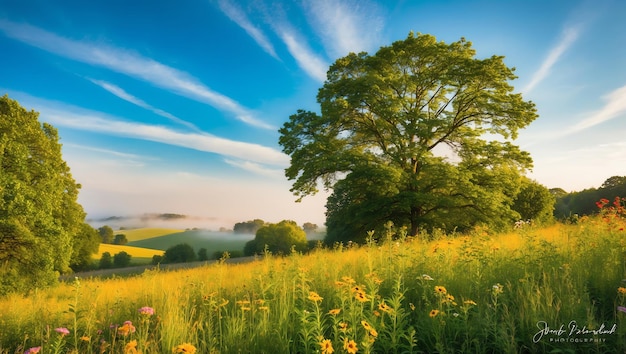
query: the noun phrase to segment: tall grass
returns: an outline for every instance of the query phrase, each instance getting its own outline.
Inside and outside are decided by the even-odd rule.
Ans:
[[[390,228],[377,243],[371,236],[367,244],[359,247],[338,245],[332,250],[318,249],[307,255],[294,253],[286,257],[267,255],[249,264],[227,264],[223,262],[194,269],[165,272],[149,271],[133,278],[82,279],[42,291],[34,290],[28,297],[12,295],[0,301],[0,353],[22,353],[30,348],[41,347],[40,353],[161,353],[184,352],[211,353],[332,353],[453,353],[585,352],[609,353],[626,352],[626,314],[617,308],[626,305],[626,241],[623,219],[587,218],[575,225],[555,225],[544,228],[527,227],[508,234],[492,235],[489,230],[479,229],[467,235],[434,235],[435,239],[407,238],[404,232]],[[67,328],[70,334],[57,333],[55,328]]]

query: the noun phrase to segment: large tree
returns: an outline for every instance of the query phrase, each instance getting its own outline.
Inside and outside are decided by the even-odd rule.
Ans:
[[[300,198],[317,193],[319,185],[334,190],[327,204],[327,225],[329,238],[343,227],[338,239],[359,237],[345,233],[360,232],[389,220],[410,227],[410,234],[417,234],[421,227],[468,227],[478,222],[503,223],[518,216],[510,207],[518,189],[519,177],[533,164],[530,156],[511,142],[517,135],[518,130],[525,127],[537,117],[534,104],[513,91],[510,81],[516,78],[512,69],[506,66],[502,56],[493,56],[482,59],[476,58],[470,42],[464,39],[448,44],[436,40],[433,36],[410,33],[406,39],[381,48],[375,55],[353,53],[336,61],[329,69],[326,82],[317,95],[322,114],[300,110],[289,119],[280,130],[280,144],[292,160],[285,174],[293,183],[291,191]]]
[[[10,291],[23,291],[47,285],[56,281],[58,273],[68,271],[72,255],[80,253],[74,247],[75,237],[90,237],[82,232],[85,214],[82,208],[77,202],[79,186],[72,178],[69,168],[62,158],[57,130],[49,124],[38,122],[38,112],[24,110],[19,103],[5,96],[0,99],[0,294]]]
[[[306,232],[294,221],[288,220],[284,220],[276,224],[267,224],[256,231],[255,239],[247,242],[244,249],[244,253],[248,255],[261,254],[266,248],[272,252],[282,254],[289,254],[293,246],[298,251],[305,251],[307,245]]]

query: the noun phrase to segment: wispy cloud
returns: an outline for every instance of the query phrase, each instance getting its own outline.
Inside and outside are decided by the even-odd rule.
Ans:
[[[283,170],[277,169],[271,169],[257,163],[249,161],[245,161],[237,160],[237,161],[230,159],[226,159],[223,161],[232,166],[251,172],[255,174],[262,175],[273,178],[278,179],[284,176]]]
[[[228,0],[220,0],[218,3],[220,10],[245,31],[249,36],[253,38],[258,45],[267,53],[278,60],[280,60],[272,44],[265,34],[258,27],[253,24],[243,10],[242,10],[234,3]]]
[[[623,114],[626,115],[626,85],[611,92],[604,97],[605,103],[601,109],[593,113],[587,118],[576,124],[562,133],[562,136],[567,135],[585,130],[602,123],[615,118]]]
[[[192,149],[200,151],[218,154],[227,158],[243,160],[282,168],[289,164],[289,157],[276,149],[258,144],[237,141],[215,136],[207,133],[183,132],[175,131],[166,127],[125,121],[121,118],[98,112],[66,104],[35,97],[23,93],[11,91],[10,95],[18,99],[23,106],[36,110],[40,113],[40,120],[50,123],[57,127],[62,127],[155,142]]]
[[[128,93],[121,88],[115,85],[105,81],[92,79],[88,80],[97,85],[116,96],[120,98],[152,112],[165,118],[169,119],[174,122],[185,126],[197,132],[203,132],[197,127],[191,123],[181,119],[175,116],[170,113],[152,106],[144,101]]]
[[[328,47],[327,53],[335,58],[347,55],[350,52],[358,52],[371,50],[379,41],[379,36],[384,24],[383,18],[380,14],[381,9],[375,4],[365,1],[347,0],[343,1],[329,0],[305,0],[303,4],[307,13],[307,18],[316,32]]]
[[[0,20],[0,28],[7,36],[40,49],[74,60],[103,67],[150,83],[156,86],[186,97],[211,105],[218,109],[232,114],[238,119],[250,125],[266,129],[274,129],[276,128],[254,117],[249,110],[230,98],[210,89],[192,76],[180,70],[168,66],[130,51],[105,45],[99,45],[71,40],[30,25],[16,23],[5,20]]]
[[[533,75],[530,82],[526,85],[522,91],[527,94],[532,91],[535,87],[549,75],[552,68],[567,49],[576,41],[579,36],[580,31],[580,27],[566,27],[563,31],[559,42],[550,51],[538,70]]]
[[[320,56],[315,53],[310,49],[301,35],[299,34],[286,23],[276,24],[275,28],[278,35],[285,44],[288,50],[297,63],[300,68],[306,72],[309,76],[318,81],[323,82],[326,80],[326,74],[329,64]]]

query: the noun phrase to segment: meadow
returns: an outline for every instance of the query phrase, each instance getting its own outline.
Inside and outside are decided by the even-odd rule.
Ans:
[[[584,217],[574,224],[556,224],[543,227],[528,225],[507,233],[496,234],[482,227],[464,235],[436,233],[412,238],[390,224],[385,235],[370,235],[367,245],[337,245],[331,249],[318,248],[305,255],[294,253],[283,257],[269,254],[247,264],[216,263],[192,269],[169,271],[148,271],[138,276],[108,279],[78,279],[47,290],[34,290],[26,296],[16,294],[0,299],[0,353],[390,353],[611,353],[626,352],[626,238],[623,214],[607,212],[590,218]]]

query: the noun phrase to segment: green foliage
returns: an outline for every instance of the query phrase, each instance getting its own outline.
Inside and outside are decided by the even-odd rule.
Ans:
[[[523,178],[520,191],[515,198],[512,209],[519,213],[521,220],[532,220],[538,222],[547,222],[553,219],[553,215],[554,207],[556,200],[554,195],[544,186],[535,181],[525,178]]]
[[[523,100],[521,94],[514,93],[510,81],[516,77],[500,55],[478,60],[470,43],[463,39],[450,44],[438,41],[433,36],[410,34],[406,39],[381,48],[376,54],[351,54],[338,60],[329,68],[327,80],[317,96],[322,114],[300,110],[280,129],[280,144],[292,160],[285,174],[293,183],[291,190],[299,199],[316,193],[319,184],[334,191],[327,204],[327,223],[328,237],[335,240],[347,240],[389,220],[395,224],[408,226],[410,235],[417,235],[421,228],[468,229],[480,223],[502,228],[518,216],[511,208],[522,173],[532,165],[530,155],[511,143],[519,131],[537,118],[534,103]],[[485,140],[487,136],[500,135],[505,141]]]
[[[109,269],[113,267],[113,258],[109,252],[104,252],[101,256],[100,260],[99,261],[99,268],[102,269]]]
[[[68,272],[73,253],[75,236],[80,234],[85,215],[82,208],[77,202],[78,191],[80,187],[72,178],[69,167],[63,160],[57,130],[49,124],[38,122],[38,112],[25,110],[15,101],[4,96],[0,98],[0,265],[0,295],[13,291],[24,292],[55,283],[58,277],[58,272]]]
[[[574,216],[590,215],[599,211],[595,203],[601,199],[613,200],[619,196],[626,195],[626,176],[611,176],[598,188],[591,188],[571,193],[561,194],[557,197],[554,215],[559,219],[568,219]]]
[[[164,262],[169,263],[178,263],[191,262],[196,259],[196,254],[193,248],[189,244],[183,243],[171,247],[166,250],[164,256]]]
[[[80,230],[74,238],[72,256],[70,262],[70,266],[73,271],[82,271],[90,269],[92,266],[92,255],[98,252],[100,242],[101,238],[97,231],[87,223],[83,223]]]
[[[164,256],[162,255],[153,255],[151,262],[151,264],[156,265],[162,263],[164,260]]]
[[[124,245],[128,243],[128,240],[125,234],[116,234],[114,240],[113,239],[113,244],[120,245]]]
[[[307,247],[306,232],[298,226],[296,222],[289,220],[284,220],[276,224],[269,224],[259,229],[256,234],[254,239],[245,244],[244,255],[252,255],[264,252],[266,249],[273,253],[284,254],[289,254],[294,246],[296,251],[305,251]]]
[[[259,229],[265,225],[264,221],[260,219],[255,219],[249,221],[236,223],[233,228],[233,232],[239,234],[255,234],[257,231]]]
[[[205,248],[200,248],[198,251],[198,260],[201,261],[205,261],[209,259],[208,256],[207,249]]]
[[[126,267],[130,265],[131,257],[132,259],[131,255],[126,252],[123,251],[118,253],[113,256],[113,265],[117,268],[121,268]]]
[[[110,244],[113,243],[114,239],[114,233],[113,229],[109,226],[108,225],[104,225],[98,229],[98,231],[101,237],[101,242],[106,244]]]

